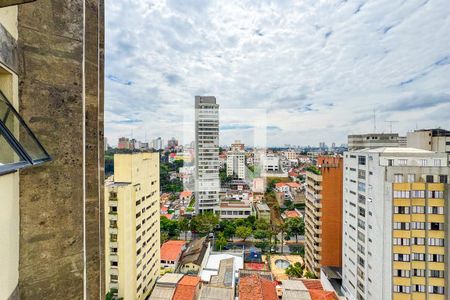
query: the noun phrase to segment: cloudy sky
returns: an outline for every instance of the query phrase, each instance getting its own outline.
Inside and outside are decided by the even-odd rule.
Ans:
[[[450,130],[450,6],[447,0],[384,0],[362,1],[342,0],[264,1],[224,0],[220,1],[198,0],[106,0],[106,87],[105,109],[106,135],[110,144],[115,145],[119,136],[133,136],[138,139],[149,139],[160,136],[166,139],[172,136],[188,141],[193,138],[192,113],[195,95],[215,95],[221,108],[221,144],[228,144],[237,137],[250,144],[257,124],[265,123],[268,145],[317,145],[320,141],[345,143],[347,134],[374,131],[374,111],[377,132],[389,132],[388,120],[399,121],[393,124],[394,131],[404,134],[412,129],[439,126]]]

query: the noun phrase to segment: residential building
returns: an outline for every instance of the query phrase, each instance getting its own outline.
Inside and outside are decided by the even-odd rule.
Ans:
[[[194,300],[198,297],[201,286],[200,277],[196,276],[185,275],[178,283],[174,294],[172,300]]]
[[[103,237],[100,223],[103,217],[103,157],[104,153],[103,130],[103,1],[93,0],[83,10],[84,1],[60,0],[57,4],[46,1],[16,0],[2,0],[0,5],[0,196],[2,207],[0,211],[0,299],[99,299],[104,295],[103,276],[103,246],[99,242]]]
[[[252,275],[241,278],[239,284],[239,299],[254,300],[279,300],[276,291],[276,283],[258,275]]]
[[[193,274],[198,274],[203,268],[207,262],[210,251],[210,247],[211,247],[210,243],[205,237],[201,237],[203,238],[196,239],[192,241],[188,244],[186,249],[182,256],[180,263],[178,268],[181,273],[188,274],[186,273]]]
[[[399,135],[396,133],[371,133],[367,134],[354,134],[348,136],[348,150],[355,150],[368,148],[391,147],[399,147]]]
[[[180,199],[181,204],[185,205],[189,205],[190,202],[192,198],[193,194],[191,191],[186,190],[182,192],[181,192],[179,196],[179,201]]]
[[[407,148],[380,148],[346,152],[344,159],[344,218],[342,285],[348,299],[448,299],[449,287],[447,275],[449,270],[449,261],[447,256],[449,252],[448,230],[449,218],[448,202],[449,198],[449,185],[448,180],[450,171],[446,153],[437,153],[421,149]]]
[[[150,299],[155,300],[172,300],[176,290],[178,284],[182,279],[184,275],[183,274],[167,273],[157,280],[155,287],[151,293]]]
[[[153,288],[160,271],[160,208],[159,153],[146,153],[142,152],[130,154],[114,154],[114,177],[105,183],[105,208],[108,212],[105,216],[105,273],[107,290],[111,290],[119,297],[126,299],[145,299]]]
[[[161,268],[163,268],[167,271],[174,271],[177,267],[182,254],[186,247],[186,241],[178,240],[170,240],[162,244],[160,251],[160,258]]]
[[[158,151],[163,149],[163,141],[161,137],[159,137],[157,138],[152,140],[151,146],[154,150]]]
[[[305,219],[305,248],[306,268],[319,277],[321,266],[341,266],[342,252],[342,201],[343,159],[339,156],[319,156],[317,160],[317,167],[312,167],[306,170],[306,196]]]
[[[258,219],[263,219],[270,223],[271,216],[270,215],[270,209],[266,203],[257,203],[255,206],[256,210],[256,214]]]
[[[262,155],[261,161],[262,167],[264,171],[269,172],[276,172],[280,170],[280,162],[279,157],[274,154],[267,154],[263,156]]]
[[[216,253],[212,252],[209,256],[206,264],[201,272],[200,276],[202,281],[209,283],[210,286],[226,287],[234,289],[236,280],[238,277],[239,268],[240,269],[244,268],[243,252],[231,253]]]
[[[219,106],[216,102],[216,98],[212,96],[195,96],[195,130],[196,142],[195,146],[196,160],[196,174],[195,187],[196,210],[197,214],[207,212],[215,212],[219,206],[219,192],[220,188],[219,171]]]
[[[244,219],[251,215],[252,215],[252,208],[251,204],[243,202],[244,201],[237,201],[233,200],[231,201],[221,201],[219,210],[218,211],[220,219]]]
[[[421,149],[438,152],[444,152],[450,154],[450,131],[443,129],[438,128],[436,129],[426,129],[416,130],[413,132],[407,132],[407,147]]]
[[[398,146],[400,147],[404,147],[402,148],[408,147],[407,144],[407,136],[398,136]],[[412,148],[416,148],[418,147],[414,147]]]
[[[232,145],[231,150],[227,152],[227,176],[234,177],[240,179],[245,179],[246,166],[245,163],[245,157],[244,144],[240,143],[240,141],[236,141]]]
[[[122,137],[118,139],[118,149],[130,149],[130,142],[129,138],[123,137]]]

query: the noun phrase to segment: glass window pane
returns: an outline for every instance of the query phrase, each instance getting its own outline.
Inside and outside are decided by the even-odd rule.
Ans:
[[[0,172],[3,166],[10,164],[18,163],[21,162],[25,162],[10,145],[2,134],[0,131]]]
[[[32,134],[28,127],[27,127],[23,121],[4,96],[4,95],[0,93],[0,112],[6,112],[3,117],[3,119],[0,119],[21,145],[33,161],[49,159],[48,155]]]

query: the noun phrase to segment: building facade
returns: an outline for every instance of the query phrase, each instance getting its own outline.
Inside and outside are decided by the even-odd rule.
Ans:
[[[417,130],[413,132],[407,132],[407,146],[409,147],[421,149],[438,152],[444,152],[450,154],[450,131],[443,129],[437,128],[439,129],[427,129]]]
[[[212,96],[195,96],[195,134],[196,138],[195,149],[196,160],[195,158],[196,168],[195,188],[196,210],[197,213],[214,212],[219,208],[219,192],[220,188],[219,173],[219,106],[216,102],[216,98]]]
[[[0,198],[2,202],[0,213],[0,256],[2,261],[0,271],[0,299],[99,299],[104,296],[103,278],[103,230],[100,230],[103,217],[103,72],[103,1],[61,0],[56,5],[50,1],[6,0],[0,2],[0,92],[0,118],[5,126],[0,131]],[[11,148],[4,131],[7,127],[19,143]],[[41,154],[43,148],[52,159],[40,165],[47,158]],[[28,132],[17,116],[24,120],[32,131]],[[14,152],[21,147],[25,148],[27,154]],[[3,119],[7,110],[9,115],[8,120]],[[41,150],[36,141],[43,146]]]
[[[321,266],[327,266],[340,267],[342,260],[342,197],[343,161],[342,157],[336,156],[319,156],[317,160],[317,167],[306,171],[305,241],[305,250],[306,266],[308,270],[319,276]]]
[[[231,145],[231,150],[227,152],[227,176],[231,176],[240,179],[245,179],[245,170],[246,172],[245,157],[244,144],[240,143],[240,141],[235,141],[235,143]]]
[[[145,299],[153,288],[160,271],[160,226],[159,221],[160,217],[159,206],[160,202],[159,162],[159,153],[136,153],[132,154],[115,154],[114,159],[114,180],[108,179],[105,186],[105,230],[105,274],[107,290],[124,299]]]
[[[448,275],[449,265],[448,254],[449,186],[448,182],[449,170],[446,154],[411,148],[381,148],[346,152],[344,156],[344,203],[343,266],[342,275],[344,292],[349,299],[448,299]]]
[[[348,136],[348,150],[355,150],[368,148],[391,147],[399,147],[399,135],[396,133],[372,133],[368,134],[354,134]]]

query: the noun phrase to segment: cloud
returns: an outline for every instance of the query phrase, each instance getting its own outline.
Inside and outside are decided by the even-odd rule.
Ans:
[[[333,139],[339,144],[346,141],[346,135],[355,131],[372,131],[371,114],[377,109],[377,119],[398,119],[397,130],[403,135],[418,123],[422,126],[435,126],[438,119],[440,127],[449,128],[448,110],[440,109],[446,105],[446,95],[450,94],[448,79],[450,75],[450,28],[447,23],[450,10],[447,0],[419,1],[392,0],[358,1],[216,0],[117,0],[107,2],[106,13],[105,114],[105,134],[111,143],[120,136],[132,134],[137,138],[193,136],[184,132],[184,111],[193,108],[195,95],[215,95],[222,111],[229,108],[238,109],[258,108],[267,111],[266,118],[246,113],[237,120],[221,119],[221,143],[230,143],[240,130],[250,132],[252,128],[245,128],[245,124],[265,123],[282,129],[283,134],[269,134],[277,131],[267,129],[269,145],[297,144],[312,144]],[[421,112],[422,107],[436,117],[428,121]]]
[[[229,130],[242,130],[253,129],[254,127],[253,125],[245,124],[225,124],[220,126],[220,130],[226,131]]]
[[[412,110],[425,109],[430,108],[446,103],[450,103],[450,94],[443,94],[441,95],[419,95],[406,98],[397,101],[390,104],[384,106],[381,111],[386,112],[408,111]]]

